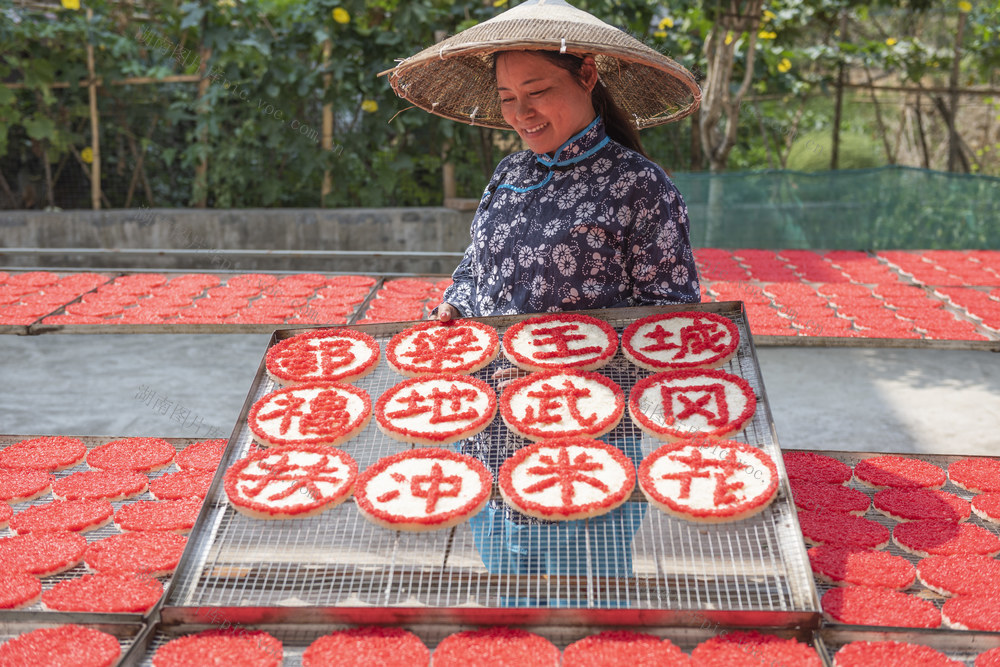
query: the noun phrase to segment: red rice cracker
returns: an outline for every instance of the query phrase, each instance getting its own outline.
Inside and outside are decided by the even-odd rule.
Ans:
[[[857,625],[932,628],[940,627],[941,621],[941,613],[933,603],[916,596],[889,589],[857,586],[831,588],[822,596],[821,603],[825,617],[831,622]]]
[[[528,371],[569,368],[592,371],[601,368],[611,360],[618,348],[618,336],[614,329],[602,320],[578,313],[559,313],[529,318],[513,325],[506,330],[502,343],[503,355],[518,367]]]
[[[783,451],[783,460],[789,479],[821,483],[846,484],[853,477],[853,471],[850,466],[832,457],[807,451]]]
[[[688,667],[692,664],[690,657],[668,639],[661,639],[655,636],[626,630],[616,630],[603,632],[583,638],[567,646],[563,653],[562,667]]]
[[[492,627],[474,631],[460,632],[450,635],[440,642],[433,654],[433,667],[558,667],[560,663],[560,651],[548,639],[518,628]]]
[[[881,548],[887,545],[890,539],[890,531],[884,526],[877,522],[852,515],[833,512],[807,511],[799,511],[798,520],[806,542],[812,545],[830,544],[839,545],[849,545],[873,548]]]
[[[54,477],[44,470],[24,469],[0,469],[0,502],[5,502],[12,505],[36,499],[51,490]]]
[[[973,512],[978,516],[985,521],[993,523],[1000,523],[1000,493],[996,492],[991,492],[978,495],[974,497],[971,504]]]
[[[944,653],[925,645],[893,641],[855,641],[841,647],[834,656],[833,667],[913,667],[917,665],[921,667],[964,667],[965,663],[948,658]]]
[[[185,447],[176,457],[175,463],[181,470],[194,471],[209,471],[214,472],[219,466],[227,444],[226,439],[213,439],[194,443]]]
[[[31,533],[10,537],[0,538],[0,572],[18,571],[41,577],[49,576],[69,569],[80,563],[87,546],[87,541],[77,534],[65,531]]]
[[[60,500],[99,500],[118,501],[136,496],[144,492],[148,487],[148,478],[143,474],[125,470],[90,470],[77,472],[56,481],[53,485],[53,496]]]
[[[948,468],[948,476],[953,483],[961,488],[975,492],[1000,492],[1000,459],[980,457],[960,459],[950,464]]]
[[[264,631],[239,629],[213,629],[171,640],[158,649],[152,659],[152,667],[198,667],[204,665],[238,665],[242,667],[280,667],[283,659],[283,648],[281,642]]]
[[[0,468],[25,468],[55,472],[71,467],[83,461],[87,453],[86,446],[80,439],[56,436],[36,438],[22,441],[0,450]]]
[[[1000,594],[1000,562],[988,556],[959,554],[930,556],[922,559],[917,566],[917,573],[922,583],[928,588],[943,595],[955,595]]]
[[[893,528],[893,540],[901,549],[922,557],[933,555],[975,554],[994,556],[1000,554],[1000,538],[991,532],[979,526],[967,523],[957,523],[946,521],[923,520],[900,523]]]
[[[622,335],[622,350],[624,355],[637,366],[653,371],[686,368],[707,368],[721,366],[735,355],[739,344],[739,329],[732,320],[717,314],[705,312],[675,312],[644,317],[627,326]]]
[[[31,604],[39,598],[42,588],[41,584],[36,577],[20,572],[2,572],[0,576],[0,609],[17,609]]]
[[[391,627],[369,626],[334,632],[316,639],[302,654],[302,667],[354,667],[358,665],[377,665],[381,667],[427,667],[430,662],[430,651],[416,635],[402,628]]]
[[[731,632],[715,636],[699,644],[691,653],[692,664],[701,667],[732,667],[736,665],[794,665],[798,667],[822,667],[822,662],[814,648],[794,639],[784,639],[752,630]]]
[[[917,488],[940,489],[947,480],[947,473],[937,466],[917,458],[889,455],[863,459],[857,463],[854,469],[854,476],[861,482],[876,489],[892,488],[913,489]]]
[[[41,594],[42,603],[48,610],[63,611],[126,613],[146,613],[157,603],[163,593],[163,585],[156,578],[129,574],[88,574],[77,578],[59,582],[51,589]]]
[[[193,471],[183,470],[180,472],[164,475],[151,481],[149,485],[149,489],[153,497],[160,500],[181,500],[195,498],[205,499],[216,471]]]
[[[971,513],[971,507],[969,502],[951,493],[933,489],[897,489],[892,488],[879,491],[874,495],[873,504],[876,510],[889,517],[899,521],[926,520],[942,520],[958,522],[969,520]]]
[[[827,545],[809,548],[808,555],[813,572],[819,580],[836,585],[855,585],[879,587],[900,590],[906,589],[914,583],[917,571],[907,559],[882,551],[860,547]]]
[[[187,543],[187,538],[170,532],[143,531],[125,533],[108,537],[90,544],[84,554],[84,561],[90,569],[103,573],[121,574],[134,573],[155,577],[167,575],[175,570]]]
[[[977,596],[960,596],[951,598],[945,601],[941,611],[943,620],[948,627],[960,630],[970,630],[994,632],[1000,632],[1000,599],[995,595],[979,595]]]
[[[64,625],[52,628],[42,628],[23,634],[0,645],[0,664],[12,667],[34,667],[35,665],[75,667],[109,667],[117,662],[121,650],[118,639],[107,633],[77,625]]]
[[[872,503],[868,495],[855,489],[838,484],[812,482],[791,478],[790,482],[795,506],[799,509],[847,513],[862,516],[866,513]]]
[[[68,501],[57,501],[30,507],[16,514],[10,521],[11,529],[18,534],[41,531],[59,531],[86,532],[101,527],[110,521],[114,511],[112,505],[106,500],[70,500]]]
[[[103,470],[128,470],[138,472],[149,472],[161,469],[171,464],[175,455],[175,449],[168,441],[158,438],[126,438],[105,443],[87,453],[87,463],[91,468]]]
[[[124,532],[143,531],[166,531],[182,534],[190,532],[196,521],[202,505],[201,499],[188,499],[190,500],[140,501],[125,504],[115,514],[115,525]]]

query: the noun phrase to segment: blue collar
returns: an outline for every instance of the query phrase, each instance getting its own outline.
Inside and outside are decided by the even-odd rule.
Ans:
[[[557,148],[552,158],[545,154],[536,154],[537,161],[542,165],[549,168],[572,165],[589,157],[605,146],[609,140],[605,132],[605,128],[601,116],[596,116],[594,120],[586,127]]]

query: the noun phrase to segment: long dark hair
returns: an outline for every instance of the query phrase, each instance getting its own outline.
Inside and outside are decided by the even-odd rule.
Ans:
[[[602,82],[599,79],[593,89],[591,99],[595,112],[603,118],[607,135],[616,142],[649,158],[642,145],[638,130],[621,109]],[[533,52],[547,59],[554,64],[568,71],[578,82],[581,78],[580,71],[584,62],[582,57],[571,54],[565,54],[554,51],[539,50]],[[494,69],[496,61],[494,57]]]

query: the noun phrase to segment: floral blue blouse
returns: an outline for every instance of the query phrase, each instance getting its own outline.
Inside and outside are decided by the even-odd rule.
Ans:
[[[509,155],[500,162],[482,198],[471,227],[472,240],[453,276],[454,284],[445,292],[444,301],[456,307],[462,315],[471,317],[700,301],[698,278],[690,244],[688,212],[679,192],[659,166],[607,137],[601,117],[560,147],[552,157],[527,150]]]

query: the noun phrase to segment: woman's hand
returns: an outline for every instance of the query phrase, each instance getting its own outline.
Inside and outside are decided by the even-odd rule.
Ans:
[[[436,311],[437,311],[436,318],[442,322],[446,322],[460,318],[460,312],[453,306],[445,302],[443,302],[437,306]]]

